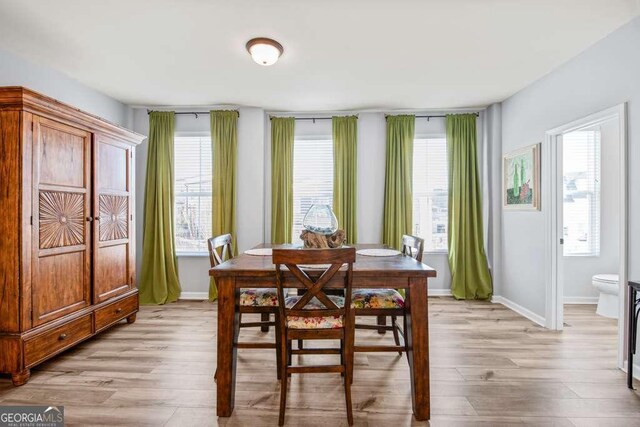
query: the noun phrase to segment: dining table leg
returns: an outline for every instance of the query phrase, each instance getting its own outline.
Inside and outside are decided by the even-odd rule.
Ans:
[[[218,313],[217,362],[217,375],[216,379],[217,389],[217,416],[222,417],[230,417],[234,408],[236,374],[237,348],[234,344],[239,326],[239,312],[236,311],[237,299],[234,276],[216,278],[216,283],[218,290]]]
[[[430,383],[429,360],[428,313],[427,288],[427,278],[409,278],[409,286],[407,298],[406,327],[405,337],[407,350],[407,356],[410,368],[410,373],[413,411],[417,421],[426,421],[430,419]]]

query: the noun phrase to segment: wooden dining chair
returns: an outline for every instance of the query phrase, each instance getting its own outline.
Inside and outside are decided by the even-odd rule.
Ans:
[[[276,266],[278,298],[286,303],[279,305],[280,339],[280,366],[281,389],[279,425],[283,426],[285,417],[288,377],[293,373],[339,373],[344,376],[344,386],[348,424],[353,425],[351,389],[353,366],[353,312],[351,308],[351,296],[353,264],[356,260],[355,247],[334,249],[273,249],[273,262]],[[305,354],[320,355],[333,354],[340,355],[340,364],[324,365],[292,365],[292,354],[300,355]],[[340,348],[306,348],[292,349],[292,340],[340,340]],[[294,283],[303,287],[307,291],[302,295],[291,296],[285,299],[285,286],[295,287]],[[330,284],[332,289],[342,289],[345,296],[330,295],[325,292]],[[303,269],[302,265],[321,265],[319,270]],[[341,269],[346,263],[346,269]]]
[[[268,332],[270,326],[276,327],[276,343],[252,342],[236,342],[237,348],[250,348],[255,349],[276,348],[276,359],[279,360],[278,356],[280,349],[278,342],[279,338],[278,327],[278,296],[275,288],[244,288],[240,290],[239,309],[239,328],[243,328],[260,327],[262,332]],[[233,258],[232,242],[232,238],[231,234],[226,234],[208,239],[208,246],[210,262],[212,268],[220,264]],[[261,320],[257,322],[242,322],[242,313],[257,313],[261,315]],[[274,314],[274,321],[271,320],[271,314]],[[280,378],[278,370],[278,379]]]
[[[388,352],[397,351],[400,356],[405,348],[400,341],[400,335],[405,336],[397,321],[398,316],[402,316],[404,326],[405,308],[405,300],[402,294],[395,289],[357,289],[353,291],[352,300],[355,316],[376,316],[378,325],[360,324],[355,323],[355,329],[363,329],[376,330],[383,335],[387,331],[392,331],[395,345],[391,346],[385,345],[367,346],[355,345],[356,351],[365,352]],[[402,235],[402,252],[404,256],[409,256],[421,263],[424,246],[424,239],[409,235]],[[391,324],[387,326],[386,317],[391,316]]]

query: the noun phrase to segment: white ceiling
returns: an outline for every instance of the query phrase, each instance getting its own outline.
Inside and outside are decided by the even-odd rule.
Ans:
[[[272,110],[299,111],[384,109],[444,109],[487,105],[504,99],[563,63],[639,14],[640,0],[227,0],[120,0],[98,1],[74,0],[0,0],[0,48],[61,71],[84,83],[128,104],[160,106],[231,104],[259,106]],[[247,40],[259,36],[273,37],[284,45],[285,53],[276,65],[264,68],[253,63],[244,47]]]

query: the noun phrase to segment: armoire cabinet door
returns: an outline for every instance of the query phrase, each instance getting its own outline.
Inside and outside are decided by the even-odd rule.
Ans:
[[[94,237],[94,282],[93,295],[95,304],[126,292],[134,286],[133,255],[133,233],[132,224],[133,212],[131,202],[132,191],[133,155],[131,146],[102,135],[96,134],[94,149],[94,210],[96,219]]]
[[[91,257],[91,230],[87,225],[90,213],[92,136],[89,132],[47,119],[33,116],[33,178],[32,257],[31,318],[34,326],[50,321],[91,304]]]

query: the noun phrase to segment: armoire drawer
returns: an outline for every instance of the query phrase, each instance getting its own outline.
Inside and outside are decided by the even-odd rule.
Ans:
[[[102,308],[96,310],[95,314],[96,332],[130,315],[138,310],[138,297],[137,294],[117,301]]]
[[[33,338],[26,340],[25,345],[25,364],[27,368],[45,359],[50,356],[59,352],[92,335],[92,323],[91,314],[82,317],[43,333]]]

